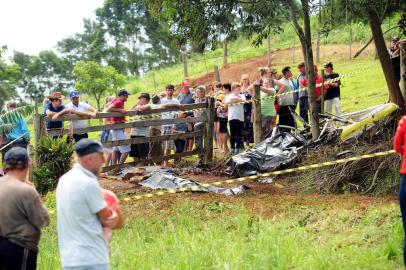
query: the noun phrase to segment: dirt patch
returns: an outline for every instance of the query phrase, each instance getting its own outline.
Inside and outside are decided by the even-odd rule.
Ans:
[[[251,81],[259,79],[258,70],[259,67],[267,66],[267,55],[266,55],[243,60],[229,64],[219,70],[220,76],[222,82],[228,82],[239,81],[242,74],[249,74]],[[301,47],[297,46],[298,47],[276,50],[272,54],[272,66],[291,65],[293,68],[295,72],[297,64],[303,61],[303,55],[302,57]],[[332,45],[322,45],[320,51],[320,58],[322,63],[332,59],[336,60],[339,59],[348,59],[348,53],[349,49],[347,45],[337,44]],[[211,85],[215,80],[214,73],[210,72],[200,77],[189,80],[192,86],[196,86],[202,84],[211,89]],[[375,54],[374,46],[370,45],[367,48],[360,57],[371,56]],[[354,55],[363,45],[358,43],[351,46]]]

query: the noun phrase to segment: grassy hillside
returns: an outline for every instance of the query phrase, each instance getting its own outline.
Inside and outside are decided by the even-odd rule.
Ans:
[[[157,92],[161,91],[167,83],[178,84],[184,79],[183,72],[183,64],[179,63],[170,67],[154,70],[141,77],[130,78],[129,83],[125,86],[134,93],[142,91],[151,92]],[[346,26],[341,26],[332,30],[329,35],[322,38],[321,45],[330,44],[348,44],[350,36],[349,31],[351,27],[353,34],[353,42],[364,44],[370,39],[371,33],[368,25],[361,23],[353,23]],[[213,51],[206,51],[203,55],[199,54],[194,54],[190,57],[188,67],[190,79],[212,71],[214,65],[221,67],[223,66],[223,49],[220,44],[219,48]],[[266,42],[259,47],[252,47],[251,41],[240,37],[235,41],[230,42],[228,46],[229,57],[228,62],[232,63],[258,56],[264,56],[267,52]],[[300,48],[300,43],[291,25],[288,23],[283,26],[284,32],[271,36],[271,44],[272,50],[295,47]],[[382,25],[383,31],[394,26],[399,17],[399,13],[385,20]],[[315,43],[317,34],[317,22],[312,20],[313,40]],[[391,31],[384,36],[388,41],[392,35],[400,35],[399,29]]]

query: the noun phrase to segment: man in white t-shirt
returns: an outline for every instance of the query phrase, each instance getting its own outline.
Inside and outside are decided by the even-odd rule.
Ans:
[[[58,113],[53,116],[53,119],[56,119],[61,116],[69,113],[74,114],[78,116],[90,116],[91,118],[95,118],[97,114],[97,110],[95,108],[84,102],[80,102],[80,98],[79,94],[75,89],[69,93],[69,95],[71,102],[65,106],[65,109]],[[71,129],[74,130],[70,133],[67,139],[70,143],[72,139],[76,142],[84,138],[88,138],[88,134],[85,132],[79,130],[87,127],[86,120],[71,120]]]
[[[103,227],[114,229],[120,228],[123,224],[123,220],[118,213],[108,207],[104,199],[101,188],[98,181],[97,175],[105,161],[104,154],[106,150],[99,142],[87,139],[82,139],[73,147],[77,155],[77,162],[74,167],[60,178],[58,184],[56,191],[57,223],[59,250],[63,270],[90,269],[105,270],[109,270],[109,255],[107,243],[104,236]]]
[[[244,106],[243,102],[246,100],[244,95],[241,92],[241,85],[238,83],[233,83],[231,86],[231,93],[225,97],[224,102],[228,107],[228,120],[230,128],[230,138],[231,152],[235,154],[238,153],[244,147],[243,142],[243,138],[242,133],[244,121]]]
[[[180,104],[179,100],[173,97],[174,90],[174,86],[170,84],[169,83],[166,87],[166,97],[162,98],[161,100],[161,104],[164,105],[180,105]],[[171,154],[171,150],[175,150],[175,145],[173,140],[168,140],[164,142],[164,153],[165,155],[169,155]],[[168,135],[172,134],[172,129],[173,129],[175,125],[173,124],[165,124],[167,125],[162,125],[162,134],[164,135]],[[167,120],[176,119],[177,115],[176,112],[172,112],[174,113],[166,113],[162,115],[162,119]],[[167,165],[167,161],[163,161],[163,166]]]

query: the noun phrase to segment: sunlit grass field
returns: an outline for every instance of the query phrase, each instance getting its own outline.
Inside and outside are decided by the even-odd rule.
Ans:
[[[124,229],[113,232],[113,244],[111,256],[111,269],[276,269],[402,269],[402,228],[397,205],[391,202],[379,202],[361,201],[366,198],[349,196],[317,197],[296,199],[292,196],[270,196],[266,197],[252,193],[241,196],[223,199],[220,195],[186,194],[171,195],[167,198],[148,199],[140,202],[127,204],[123,207],[128,218]],[[56,220],[54,215],[50,228],[45,229],[40,244],[39,269],[60,269],[60,264],[57,245]]]

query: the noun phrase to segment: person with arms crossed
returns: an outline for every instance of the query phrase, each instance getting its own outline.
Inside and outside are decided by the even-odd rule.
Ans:
[[[62,103],[63,98],[64,100],[64,96],[59,92],[52,92],[50,96],[48,96],[49,103],[46,104],[45,107],[44,115],[49,117],[53,120],[50,121],[47,121],[46,126],[47,133],[48,132],[52,130],[57,130],[59,131],[57,135],[53,135],[52,138],[55,139],[61,138],[63,135],[63,121],[59,120],[54,120],[52,118],[54,115],[64,110],[65,106]]]
[[[40,230],[49,224],[50,220],[49,213],[42,203],[40,197],[32,183],[26,181],[29,169],[29,158],[26,149],[21,147],[12,147],[6,154],[3,162],[4,166],[5,176],[0,178],[0,196],[1,200],[0,207],[0,269],[15,270],[35,270],[37,261],[38,247],[40,236]]]
[[[80,269],[95,270],[109,270],[109,264],[108,245],[105,240],[103,227],[108,227],[112,229],[120,228],[123,224],[123,218],[122,214],[110,209],[104,199],[101,188],[99,184],[97,176],[105,160],[104,153],[108,151],[97,141],[86,139],[81,139],[74,147],[77,157],[76,163],[72,169],[62,176],[59,180],[56,192],[57,218],[57,224],[59,248],[62,266],[64,270],[76,270]]]

